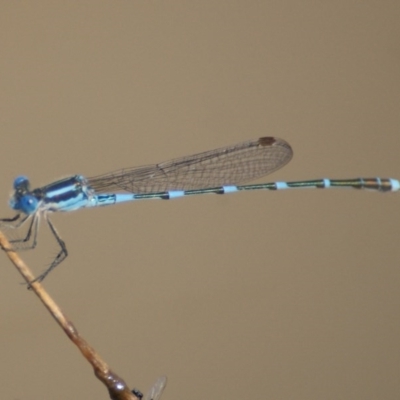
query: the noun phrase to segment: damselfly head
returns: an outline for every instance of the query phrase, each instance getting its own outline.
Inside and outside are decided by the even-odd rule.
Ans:
[[[18,176],[14,181],[13,185],[15,190],[14,194],[10,200],[9,204],[12,209],[24,212],[26,214],[30,214],[36,211],[38,204],[38,200],[35,196],[30,193],[30,184],[29,179],[25,176]]]

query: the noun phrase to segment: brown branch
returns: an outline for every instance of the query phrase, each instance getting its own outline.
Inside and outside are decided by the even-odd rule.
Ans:
[[[139,399],[129,389],[123,379],[113,372],[107,364],[100,356],[86,341],[78,332],[74,325],[65,315],[39,282],[33,282],[34,277],[31,271],[14,250],[4,234],[0,230],[0,246],[6,253],[11,261],[23,277],[31,289],[39,298],[50,313],[67,335],[78,348],[86,359],[92,366],[96,377],[104,383],[108,390],[112,400],[134,400]]]

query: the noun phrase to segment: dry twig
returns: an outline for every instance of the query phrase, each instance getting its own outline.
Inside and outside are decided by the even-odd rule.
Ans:
[[[50,313],[66,334],[78,348],[86,359],[92,366],[96,377],[104,383],[108,390],[112,400],[134,400],[141,399],[141,393],[138,391],[131,391],[123,379],[113,372],[104,360],[100,356],[86,341],[78,332],[73,323],[69,320],[39,282],[34,282],[34,277],[30,269],[13,249],[5,235],[0,230],[0,247],[5,251],[9,258],[32,290],[39,298]],[[147,395],[145,400],[154,400],[161,395],[166,383],[166,377],[161,377],[156,382]]]

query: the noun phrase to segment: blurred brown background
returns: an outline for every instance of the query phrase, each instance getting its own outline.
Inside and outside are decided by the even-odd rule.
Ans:
[[[1,56],[0,60],[1,180],[1,216],[12,215],[6,204],[15,175],[27,174],[35,187],[78,172],[89,177],[123,167],[158,162],[266,135],[282,137],[294,147],[295,157],[287,167],[264,180],[290,180],[326,177],[388,176],[400,179],[399,2],[217,1],[43,1],[0,3]],[[145,391],[158,375],[167,374],[169,382],[164,399],[398,399],[400,395],[399,249],[399,195],[354,191],[297,191],[245,193],[227,196],[207,196],[171,201],[153,201],[54,215],[53,220],[67,244],[71,255],[44,283],[81,333],[128,383]],[[0,325],[1,399],[108,399],[104,387],[93,377],[92,371],[31,292],[20,285],[21,278],[1,253]],[[43,224],[37,250],[22,254],[38,274],[54,256],[58,248]]]

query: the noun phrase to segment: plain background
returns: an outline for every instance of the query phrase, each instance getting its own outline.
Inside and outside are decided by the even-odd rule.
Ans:
[[[75,173],[91,176],[124,167],[158,162],[262,136],[281,136],[293,146],[295,155],[290,164],[265,181],[368,176],[400,177],[400,82],[399,78],[400,44],[400,1],[128,1],[21,1],[0,3],[0,115],[1,215],[11,216],[7,201],[15,175],[27,174],[35,187]],[[148,201],[53,216],[53,221],[67,244],[71,256],[44,281],[47,288],[86,339],[129,384],[145,391],[158,376],[165,374],[170,378],[164,399],[398,399],[400,395],[399,248],[399,195],[349,190],[302,190],[296,191],[244,193],[227,196],[207,196],[171,201]],[[88,365],[31,292],[27,291],[5,255],[0,255],[0,370],[2,399],[105,399],[109,396]],[[58,248],[43,225],[37,250],[22,254],[37,274],[48,265]]]

